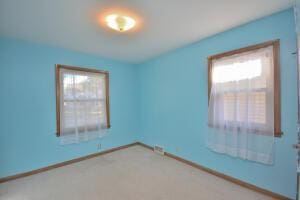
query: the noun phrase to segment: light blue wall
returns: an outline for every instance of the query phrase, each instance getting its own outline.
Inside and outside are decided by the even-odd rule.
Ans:
[[[109,70],[110,74],[111,119],[112,127],[109,135],[101,141],[103,149],[107,149],[126,144],[139,140],[150,145],[158,144],[162,145],[170,152],[215,170],[261,187],[293,198],[295,194],[296,176],[295,153],[291,146],[296,141],[296,117],[297,113],[296,78],[296,57],[290,53],[296,51],[296,36],[294,32],[294,23],[292,10],[288,10],[248,24],[197,42],[136,66],[107,59],[43,45],[34,44],[7,38],[0,38],[0,177],[12,175],[46,166],[96,152],[98,141],[92,141],[80,144],[60,146],[55,134],[55,87],[54,64],[58,63]],[[206,148],[204,135],[208,131],[207,122],[207,63],[206,58],[210,55],[278,38],[281,43],[281,55],[282,129],[284,133],[283,137],[276,139],[276,157],[274,166],[267,166],[237,159],[211,152]]]
[[[0,92],[1,90],[0,105],[0,177],[8,176],[35,169],[96,152],[98,141],[92,141],[80,144],[60,146],[58,138],[55,136],[56,128],[55,81],[54,65],[57,63],[108,70],[110,74],[110,92],[111,124],[110,135],[102,139],[102,148],[107,149],[134,142],[136,141],[137,133],[137,111],[136,107],[137,103],[137,72],[134,66],[94,56],[87,55],[66,50],[43,45],[39,45],[6,38],[0,38]]]
[[[167,151],[215,170],[280,194],[293,198],[296,190],[296,168],[295,161],[296,157],[292,145],[296,140],[297,93],[296,88],[296,56],[291,54],[296,51],[296,37],[294,27],[293,13],[291,9],[262,19],[214,36],[156,58],[144,63],[139,66],[140,115],[140,140],[148,145],[161,144]],[[208,108],[207,95],[207,56],[271,40],[280,39],[281,78],[282,108],[282,129],[284,133],[283,137],[276,139],[276,157],[274,166],[268,166],[238,159],[211,152],[206,148],[204,134],[208,131],[207,122],[207,112]]]

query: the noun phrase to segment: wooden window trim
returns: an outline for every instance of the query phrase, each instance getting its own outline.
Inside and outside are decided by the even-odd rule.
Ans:
[[[278,40],[280,39],[274,40],[242,48],[222,53],[211,56],[208,57],[208,103],[209,103],[212,81],[212,62],[214,59],[218,59],[220,58],[251,51],[271,46],[273,47],[274,67],[274,133],[275,137],[281,137],[283,133],[282,134],[281,127],[281,105],[280,84],[280,52],[279,54],[280,48],[280,40]]]
[[[106,94],[106,114],[107,124],[107,128],[109,128],[111,127],[110,120],[110,115],[109,96],[109,73],[110,72],[101,70],[84,68],[72,66],[64,65],[60,64],[56,64],[55,66],[56,82],[56,125],[57,129],[56,134],[59,138],[61,132],[60,117],[60,73],[60,69],[65,69],[79,71],[85,72],[89,72],[103,74],[105,75],[106,86],[105,90]]]

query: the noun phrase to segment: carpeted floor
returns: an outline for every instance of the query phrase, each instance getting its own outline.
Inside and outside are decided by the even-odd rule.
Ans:
[[[0,199],[3,200],[237,200],[241,199],[246,200],[263,200],[271,198],[247,189],[202,171],[189,166],[170,158],[158,155],[147,149],[139,146],[135,146],[70,165],[31,176],[0,184]]]

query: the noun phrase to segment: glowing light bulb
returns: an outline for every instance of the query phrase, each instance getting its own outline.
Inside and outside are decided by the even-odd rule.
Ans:
[[[109,27],[120,32],[123,32],[128,30],[134,27],[136,23],[134,19],[130,17],[122,15],[114,14],[113,14],[106,16],[106,18],[105,19],[108,26]]]

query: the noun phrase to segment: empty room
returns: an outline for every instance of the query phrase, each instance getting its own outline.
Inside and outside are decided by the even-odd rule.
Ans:
[[[300,48],[300,0],[0,0],[0,200],[267,200],[300,199],[300,100],[299,96]]]

